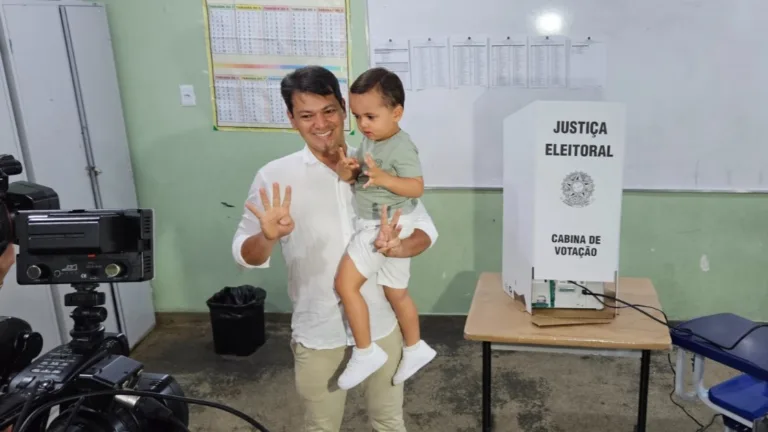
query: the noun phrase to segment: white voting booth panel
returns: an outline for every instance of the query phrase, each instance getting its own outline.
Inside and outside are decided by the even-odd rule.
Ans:
[[[582,294],[582,289],[567,281],[573,281],[599,294],[603,293],[603,283],[618,283],[619,248],[625,144],[625,110],[623,104],[586,101],[535,101],[504,120],[503,249],[503,287],[509,295],[523,297],[528,311],[538,307],[601,309],[602,305],[595,296]]]

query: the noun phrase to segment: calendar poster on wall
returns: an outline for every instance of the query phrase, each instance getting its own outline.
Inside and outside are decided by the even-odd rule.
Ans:
[[[280,84],[283,77],[295,69],[308,65],[320,65],[333,72],[339,80],[342,96],[348,100],[349,75],[350,65],[349,61],[347,0],[204,0],[207,25],[211,82],[215,127],[220,130],[243,129],[290,129],[291,127],[280,91]],[[350,129],[349,114],[344,128]]]

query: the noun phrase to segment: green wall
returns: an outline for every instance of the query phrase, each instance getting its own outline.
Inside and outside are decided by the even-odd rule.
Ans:
[[[294,133],[213,132],[202,5],[202,0],[106,0],[107,4],[140,202],[140,206],[156,209],[156,258],[155,300],[158,311],[206,311],[205,299],[223,286],[247,283],[268,289],[267,311],[289,311],[282,258],[275,259],[273,269],[241,272],[231,259],[230,244],[244,198],[256,170],[267,161],[300,149],[303,144]],[[733,312],[768,322],[768,198],[759,195],[632,193],[625,196],[620,269],[623,275],[651,277],[672,320],[722,311]],[[498,192],[428,191],[424,199],[442,235],[433,249],[415,259],[411,290],[422,314],[464,314],[468,310],[478,272],[501,270],[501,196]],[[363,1],[353,0],[353,68],[356,76],[367,66]],[[194,107],[179,106],[179,84],[194,84],[198,105]],[[707,257],[708,265],[701,266],[702,255]]]

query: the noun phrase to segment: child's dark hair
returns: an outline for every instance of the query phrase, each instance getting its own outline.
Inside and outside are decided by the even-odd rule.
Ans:
[[[375,89],[379,91],[386,105],[391,108],[395,108],[399,105],[404,107],[405,97],[404,87],[399,77],[394,73],[384,68],[378,67],[367,70],[355,80],[350,88],[350,93],[355,94],[363,94]]]

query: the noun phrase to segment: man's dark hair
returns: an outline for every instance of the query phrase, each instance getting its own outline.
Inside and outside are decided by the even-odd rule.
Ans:
[[[342,97],[338,80],[335,75],[327,69],[320,66],[307,66],[296,70],[283,78],[281,82],[281,94],[284,101],[289,112],[293,114],[293,94],[297,92],[302,93],[310,93],[325,96],[333,94],[340,104],[342,109],[346,109]]]
[[[379,67],[367,70],[356,79],[350,88],[350,93],[355,94],[363,94],[375,89],[381,94],[385,104],[391,108],[394,108],[399,105],[404,107],[405,97],[405,93],[403,85],[399,77],[394,73],[384,68]]]

